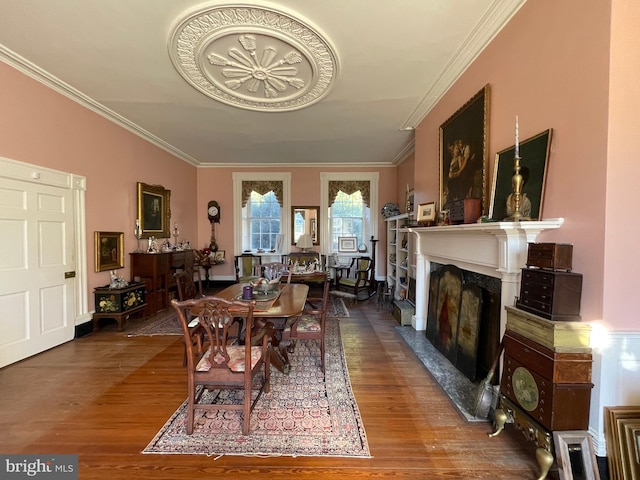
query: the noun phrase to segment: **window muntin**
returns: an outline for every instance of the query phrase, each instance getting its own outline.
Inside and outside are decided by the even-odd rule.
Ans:
[[[357,237],[357,245],[365,244],[364,239],[369,238],[370,232],[370,209],[364,203],[361,192],[359,190],[350,195],[340,191],[329,208],[330,234],[330,251],[334,252],[338,252],[338,238],[346,236],[349,237]]]
[[[245,227],[243,234],[243,249],[268,251],[276,248],[276,237],[281,233],[282,217],[282,209],[273,191],[270,191],[262,195],[252,190],[249,200],[243,209],[243,216]]]

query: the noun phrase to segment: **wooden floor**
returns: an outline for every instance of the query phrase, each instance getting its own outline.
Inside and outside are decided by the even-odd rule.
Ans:
[[[351,317],[341,320],[341,328],[352,385],[363,420],[373,458],[363,459],[320,457],[297,457],[259,458],[226,456],[221,458],[187,455],[141,455],[142,450],[186,397],[186,376],[183,369],[181,340],[178,336],[128,337],[110,324],[97,333],[88,335],[16,364],[0,370],[0,453],[79,454],[79,479],[191,480],[212,478],[325,479],[375,478],[456,479],[535,479],[539,473],[533,449],[512,426],[496,438],[488,439],[489,423],[466,423],[394,329],[397,323],[386,311],[377,311],[375,300],[349,306]],[[556,469],[547,478],[558,478]],[[134,320],[126,328],[137,325]]]

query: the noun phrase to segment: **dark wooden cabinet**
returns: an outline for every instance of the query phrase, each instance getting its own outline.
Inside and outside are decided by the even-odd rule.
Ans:
[[[520,296],[516,304],[518,308],[550,320],[556,321],[560,320],[573,321],[580,320],[580,308],[582,285],[582,274],[562,271],[554,271],[530,268],[522,268]]]
[[[145,287],[145,295],[147,306],[144,312],[145,316],[152,315],[168,307],[172,294],[175,289],[174,273],[180,270],[193,271],[194,255],[192,249],[183,251],[154,253],[131,253],[131,272],[132,280],[144,283]]]

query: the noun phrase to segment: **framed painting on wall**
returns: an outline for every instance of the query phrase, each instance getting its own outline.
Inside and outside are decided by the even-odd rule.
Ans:
[[[123,255],[124,245],[124,232],[103,232],[97,231],[94,233],[95,251],[95,271],[98,272],[117,269],[124,268],[124,259]]]
[[[148,238],[152,236],[159,238],[170,238],[170,220],[171,216],[170,205],[170,197],[171,191],[165,189],[159,185],[150,185],[139,182],[137,184],[137,213],[141,229],[141,238]]]
[[[452,201],[468,198],[480,199],[483,213],[487,212],[486,191],[486,174],[488,162],[489,85],[487,84],[447,120],[440,127],[440,205],[442,210],[450,210]]]

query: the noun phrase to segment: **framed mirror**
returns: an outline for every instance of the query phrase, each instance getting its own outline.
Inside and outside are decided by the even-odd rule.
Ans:
[[[319,206],[293,206],[291,214],[292,221],[291,232],[292,245],[295,245],[302,234],[307,234],[311,236],[314,245],[319,245]]]

